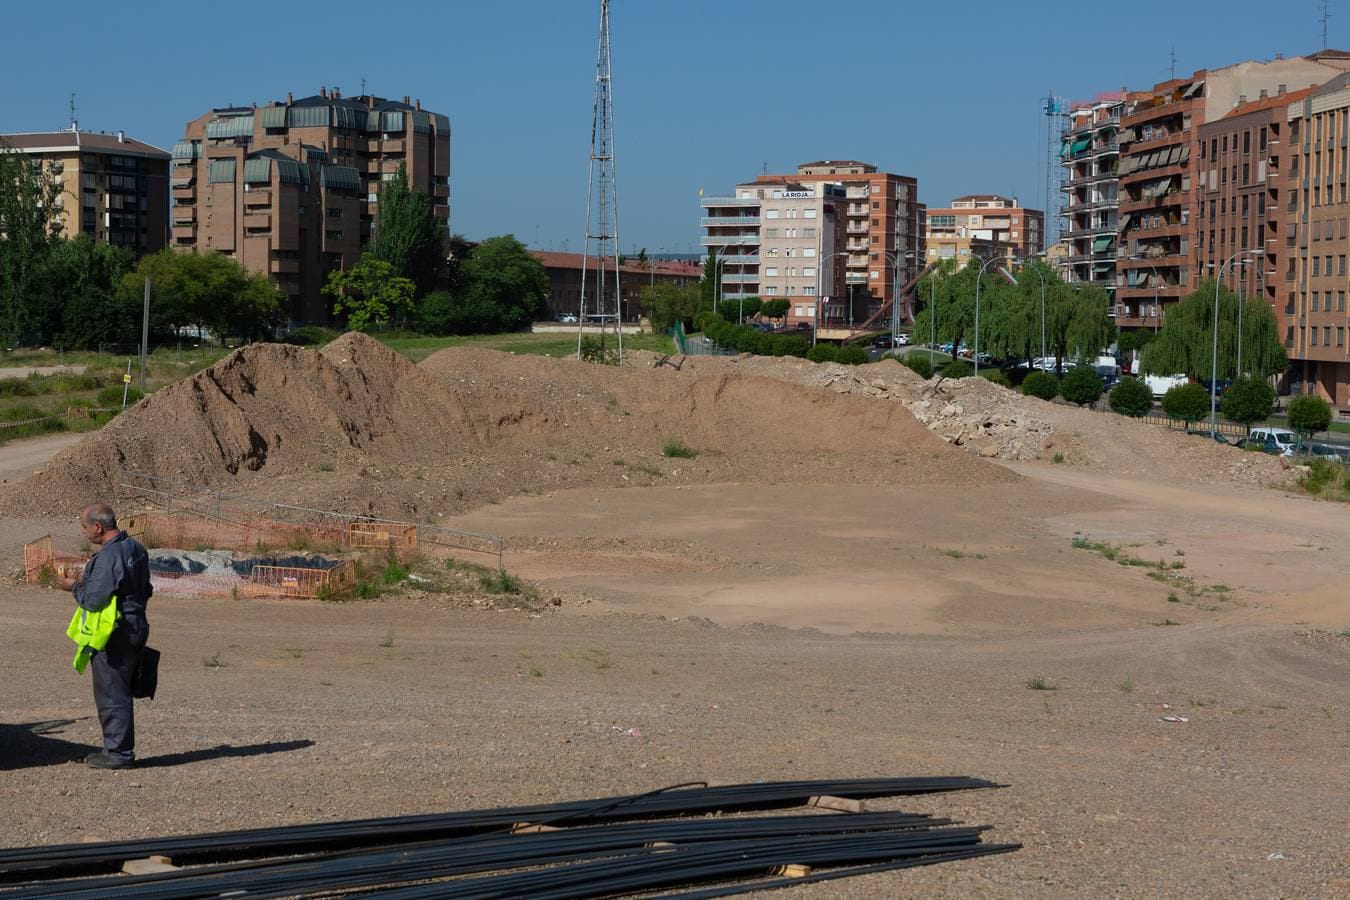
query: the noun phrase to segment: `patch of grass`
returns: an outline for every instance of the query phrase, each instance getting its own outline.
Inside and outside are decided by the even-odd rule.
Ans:
[[[205,669],[217,669],[225,667],[226,664],[220,660],[219,652],[209,657],[204,658],[202,663]]]
[[[317,467],[317,471],[324,473],[331,473],[335,471],[335,466],[331,463],[326,462],[321,464]]]
[[[1168,618],[1158,622],[1152,623],[1155,627],[1178,626],[1182,624],[1178,621]]]
[[[392,648],[395,644],[395,634],[393,628],[388,628],[384,637],[378,645],[383,648]]]
[[[540,678],[544,677],[544,673],[540,668],[533,667],[529,669],[529,676],[536,678]]]
[[[361,599],[375,599],[381,596],[383,592],[382,586],[376,581],[372,579],[362,579],[357,582],[354,591],[355,596]]]
[[[1221,594],[1231,592],[1232,588],[1224,584],[1220,583],[1207,586],[1208,591]]]
[[[636,465],[632,467],[634,471],[642,473],[655,478],[664,478],[666,473],[652,466],[643,464],[641,465]]]
[[[676,437],[666,438],[662,445],[662,453],[664,457],[671,458],[692,459],[698,457],[698,451],[689,447]]]
[[[1127,678],[1117,684],[1117,689],[1124,693],[1132,693],[1134,689],[1134,684],[1132,680]]]
[[[409,569],[391,555],[381,572],[380,579],[385,585],[396,585],[407,580],[409,575]]]
[[[1058,690],[1058,686],[1044,678],[1039,676],[1028,679],[1023,683],[1027,689],[1035,691],[1053,691]]]
[[[1168,594],[1167,598],[1167,602],[1172,603],[1180,603],[1180,599],[1178,595],[1174,592]]]
[[[626,466],[626,461],[621,458],[617,458],[612,460],[612,464],[616,466]]]
[[[489,592],[495,594],[505,594],[520,595],[523,591],[522,581],[518,577],[501,570],[480,576],[480,585]]]
[[[1063,453],[1058,451],[1053,454],[1052,462],[1056,464],[1061,464],[1065,462],[1065,457]]]
[[[556,453],[550,451],[545,453],[545,459],[551,461],[556,461],[558,458]]]
[[[303,659],[305,650],[302,648],[282,648],[282,650],[294,659]]]

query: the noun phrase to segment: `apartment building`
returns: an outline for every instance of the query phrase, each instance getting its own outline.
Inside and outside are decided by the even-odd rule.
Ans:
[[[1347,340],[1350,318],[1347,312],[1347,292],[1350,288],[1346,257],[1350,254],[1350,203],[1346,197],[1350,163],[1350,74],[1342,74],[1282,106],[1286,119],[1283,151],[1287,160],[1276,179],[1285,234],[1275,234],[1286,256],[1277,270],[1269,272],[1268,279],[1280,290],[1275,312],[1282,317],[1284,343],[1301,391],[1322,396],[1342,415],[1350,414],[1350,348]]]
[[[740,184],[731,196],[704,196],[700,202],[703,212],[700,223],[706,232],[701,239],[702,245],[713,253],[721,285],[721,298],[735,300],[760,296],[760,212],[764,191],[751,184]]]
[[[1321,84],[1350,68],[1350,55],[1339,51],[1324,51],[1304,57],[1244,62],[1218,69],[1198,70],[1190,76],[1161,83],[1133,97],[1133,108],[1121,119],[1119,182],[1119,227],[1117,267],[1116,323],[1120,328],[1158,327],[1165,318],[1166,308],[1191,291],[1203,276],[1201,242],[1208,237],[1198,220],[1200,191],[1199,126],[1223,117],[1246,99]],[[1212,169],[1220,189],[1226,186],[1232,170],[1232,165]],[[1210,168],[1204,167],[1207,189]]]
[[[918,275],[925,257],[923,240],[926,209],[918,201],[918,183],[916,178],[881,171],[877,166],[854,160],[820,160],[799,165],[794,175],[763,175],[758,181],[769,183],[790,179],[806,184],[826,183],[843,186],[845,203],[842,209],[846,240],[839,250],[847,252],[844,269],[845,293],[830,295],[847,297],[849,319],[861,322],[875,313],[891,300],[898,286],[901,291]]]
[[[1025,259],[1041,254],[1044,249],[1044,211],[1023,208],[1016,199],[992,194],[971,195],[955,198],[949,207],[929,210],[927,216],[928,261],[932,262],[952,258],[959,259],[963,266],[971,255],[985,260],[994,254],[1009,259]]]
[[[124,247],[138,256],[162,250],[167,240],[169,152],[126,136],[122,131],[111,133],[79,131],[77,126],[67,131],[1,135],[0,141],[26,155],[61,187],[56,201],[63,234],[70,236],[82,233],[97,241]]]
[[[436,216],[449,223],[450,127],[448,117],[422,109],[420,102],[390,100],[368,95],[346,98],[322,88],[318,95],[297,100],[292,97],[263,106],[216,108],[187,124],[182,141],[173,149],[171,226],[173,247],[185,250],[218,251],[234,257],[250,270],[267,274],[286,297],[288,314],[297,321],[325,320],[329,302],[320,292],[330,271],[351,267],[369,239],[377,210],[380,186],[404,166],[410,186],[431,195]]]
[[[1119,189],[1117,171],[1120,155],[1119,135],[1122,119],[1133,108],[1129,93],[1123,91],[1099,95],[1094,101],[1072,105],[1069,111],[1067,125],[1061,136],[1060,164],[1064,171],[1060,186],[1064,196],[1060,213],[1063,219],[1062,236],[1066,251],[1057,267],[1069,284],[1096,284],[1107,291],[1112,309],[1115,305]]]
[[[1198,126],[1197,248],[1201,274],[1206,277],[1222,273],[1225,284],[1247,296],[1261,296],[1283,317],[1282,289],[1291,242],[1282,231],[1286,222],[1293,224],[1293,217],[1284,207],[1287,201],[1283,162],[1289,158],[1286,142],[1290,108],[1314,92],[1311,87],[1290,93],[1278,88],[1274,94],[1264,90],[1254,99],[1238,96],[1238,105],[1223,117]]]

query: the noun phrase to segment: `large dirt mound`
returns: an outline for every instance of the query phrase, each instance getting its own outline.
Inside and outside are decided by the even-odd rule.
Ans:
[[[57,457],[33,477],[0,493],[0,509],[13,514],[69,514],[93,496],[114,496],[118,472],[125,469],[275,500],[389,515],[435,517],[521,493],[597,484],[816,480],[968,484],[1013,478],[1001,469],[969,458],[931,434],[903,407],[738,372],[660,367],[615,367],[465,348],[442,351],[416,366],[364,335],[349,334],[319,351],[269,343],[245,348],[191,378],[157,392]],[[696,458],[665,458],[661,445],[673,437],[699,452]]]

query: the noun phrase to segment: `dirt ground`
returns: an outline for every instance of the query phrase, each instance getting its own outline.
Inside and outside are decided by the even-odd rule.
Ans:
[[[1345,896],[1350,894],[1350,718],[1349,517],[1344,508],[1231,479],[1110,473],[1108,465],[983,460],[889,413],[868,421],[896,444],[869,457],[840,432],[746,466],[755,434],[728,437],[710,461],[649,459],[666,474],[638,479],[631,464],[668,426],[608,425],[611,403],[648,419],[637,373],[619,372],[589,407],[591,431],[568,441],[530,415],[534,438],[497,431],[473,446],[481,459],[558,471],[515,497],[484,490],[437,521],[506,536],[506,567],[564,600],[538,611],[465,610],[416,594],[340,604],[159,598],[151,602],[152,643],[164,653],[159,699],[138,706],[140,769],[95,775],[74,763],[98,738],[87,683],[69,670],[68,599],[44,589],[16,586],[0,598],[0,625],[11,638],[0,656],[0,779],[12,845],[196,831],[580,798],[683,782],[960,773],[1006,783],[1002,790],[908,799],[887,804],[996,826],[989,839],[1025,843],[1017,854],[798,889],[800,896]],[[24,539],[73,527],[57,493],[80,485],[48,479],[36,484],[34,511],[23,512],[19,487],[0,526],[0,554],[14,560]],[[867,403],[905,411],[886,397],[830,397],[832,387],[796,386],[756,427],[771,430],[779,417],[821,408],[843,425]],[[764,381],[727,382],[679,381],[695,408],[690,443],[707,446],[725,414],[696,409],[765,392]],[[324,479],[295,458],[270,475],[241,468],[238,484],[287,492]],[[485,383],[458,390],[468,421],[513,405]],[[383,489],[404,503],[415,477],[328,487],[367,499]],[[516,368],[528,384],[559,383],[555,360]],[[79,721],[39,736],[26,725],[68,717]],[[1113,459],[1081,431],[1084,459]],[[327,480],[352,480],[344,450]]]

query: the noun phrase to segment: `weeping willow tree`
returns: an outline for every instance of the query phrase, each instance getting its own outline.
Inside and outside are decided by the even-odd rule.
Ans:
[[[1184,374],[1191,377],[1208,379],[1211,375],[1214,334],[1215,281],[1204,280],[1197,289],[1168,311],[1164,325],[1143,351],[1142,368],[1146,374]],[[1278,324],[1272,308],[1260,297],[1247,297],[1242,302],[1241,370],[1243,374],[1266,378],[1284,371],[1287,365],[1287,358],[1278,334]],[[1238,377],[1238,320],[1239,300],[1235,292],[1219,286],[1217,377],[1223,381]]]
[[[0,140],[0,338],[10,347],[23,336],[34,334],[39,330],[42,317],[39,294],[40,282],[48,258],[62,228],[55,199],[62,193],[59,183],[41,169],[41,162],[16,151]]]

